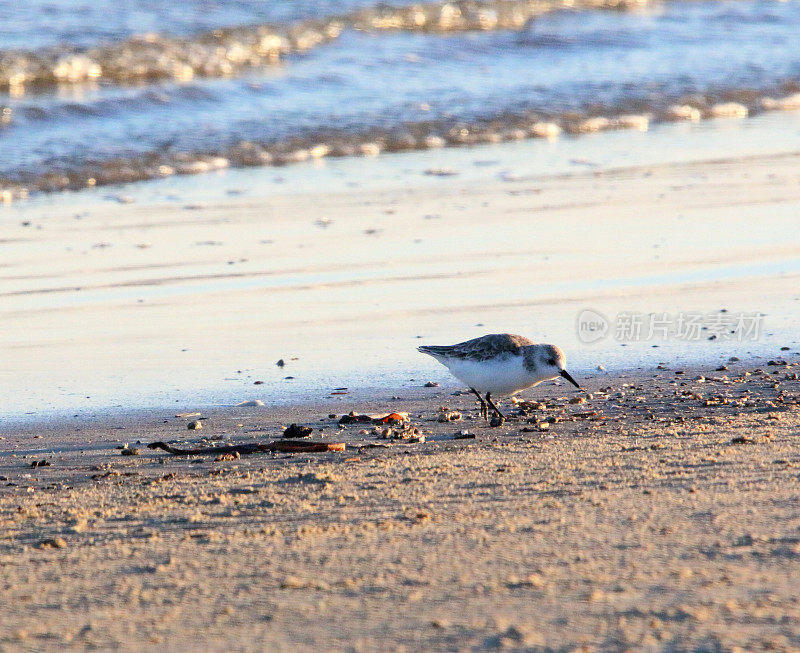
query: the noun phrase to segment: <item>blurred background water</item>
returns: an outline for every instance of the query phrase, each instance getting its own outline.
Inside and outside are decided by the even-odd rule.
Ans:
[[[624,4],[599,0],[575,3],[569,10],[546,0],[504,0],[385,6],[362,0],[226,0],[183,3],[40,0],[24,3],[0,0],[0,189],[7,200],[30,190],[55,190],[170,176],[227,167],[290,163],[320,156],[362,154],[506,140],[625,127],[645,130],[653,120],[694,119],[800,106],[799,3],[765,0],[702,1]]]

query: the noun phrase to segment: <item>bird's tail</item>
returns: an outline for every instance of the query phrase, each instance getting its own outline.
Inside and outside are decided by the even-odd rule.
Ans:
[[[428,346],[420,346],[416,349],[422,353],[430,355],[434,357],[439,357],[446,356],[451,348],[447,346],[440,346],[430,345]]]

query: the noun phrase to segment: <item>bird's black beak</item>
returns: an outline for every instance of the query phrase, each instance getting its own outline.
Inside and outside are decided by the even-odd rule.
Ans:
[[[566,379],[575,386],[575,387],[580,388],[580,386],[569,373],[565,370],[561,370],[560,375]]]

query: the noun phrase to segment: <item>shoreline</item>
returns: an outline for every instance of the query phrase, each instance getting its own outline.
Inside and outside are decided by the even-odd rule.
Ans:
[[[773,110],[741,117],[718,117],[701,120],[655,123],[646,130],[630,129],[610,129],[577,134],[567,133],[552,139],[532,137],[528,139],[466,144],[449,147],[389,152],[374,155],[310,158],[285,165],[242,167],[223,167],[196,174],[186,174],[34,194],[21,201],[1,204],[1,208],[22,214],[28,209],[66,204],[80,210],[92,205],[144,202],[167,204],[185,202],[230,202],[237,197],[266,198],[291,194],[287,187],[293,186],[296,192],[341,194],[362,190],[383,191],[399,186],[436,187],[459,181],[481,181],[496,171],[508,181],[564,179],[594,172],[628,174],[653,166],[664,167],[691,164],[722,164],[767,158],[796,156],[800,150],[788,144],[785,135],[800,130],[800,110]]]
[[[156,414],[170,420],[177,414],[229,417],[241,413],[251,419],[265,419],[274,425],[273,437],[279,437],[290,416],[337,413],[343,414],[353,410],[373,413],[403,411],[402,403],[421,404],[438,401],[447,404],[446,397],[453,397],[453,401],[471,403],[471,396],[443,366],[438,366],[430,375],[394,385],[335,388],[317,393],[271,397],[260,392],[242,393],[238,403],[224,403],[211,400],[215,393],[212,388],[199,395],[202,399],[147,405],[126,406],[121,404],[47,412],[4,415],[0,420],[0,436],[23,437],[27,434],[60,433],[65,429],[82,428],[118,430],[121,425],[130,426],[142,420],[151,421]],[[666,377],[677,370],[682,373],[674,378],[679,381],[702,376],[725,377],[752,369],[770,369],[769,362],[782,359],[791,363],[800,362],[800,350],[778,348],[770,355],[749,355],[734,362],[718,357],[704,361],[693,360],[646,364],[621,369],[582,371],[575,377],[581,385],[580,391],[562,380],[549,381],[518,393],[517,400],[538,401],[538,396],[549,397],[566,395],[580,397],[609,382],[623,383],[628,379],[640,381],[649,377]],[[17,452],[0,447],[0,458]],[[56,450],[51,446],[34,450],[43,453]],[[509,398],[503,398],[502,404],[509,407]]]
[[[385,128],[373,127],[363,132],[333,132],[324,136],[297,134],[283,141],[271,142],[242,141],[215,152],[145,152],[136,157],[111,159],[72,168],[50,170],[39,176],[27,172],[25,182],[12,177],[0,178],[0,202],[7,204],[47,195],[86,190],[111,190],[122,185],[152,182],[174,177],[206,176],[220,171],[267,168],[277,172],[288,166],[325,160],[355,159],[410,153],[437,152],[441,150],[531,141],[552,141],[565,136],[572,139],[611,132],[647,132],[652,128],[686,125],[692,126],[699,122],[745,120],[771,114],[790,115],[800,109],[800,93],[781,95],[786,87],[798,88],[798,80],[788,80],[764,90],[754,100],[751,89],[723,92],[721,101],[710,92],[699,97],[690,96],[696,105],[682,103],[679,97],[651,111],[614,115],[614,107],[581,115],[577,110],[565,111],[563,116],[546,115],[534,110],[512,112],[504,119],[440,120]],[[432,169],[431,175],[444,176],[451,174],[447,169]],[[745,99],[746,104],[731,99]]]

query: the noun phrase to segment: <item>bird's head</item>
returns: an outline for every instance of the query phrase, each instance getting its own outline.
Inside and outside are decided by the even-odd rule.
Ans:
[[[541,370],[547,374],[549,378],[563,377],[579,389],[581,387],[565,369],[565,357],[564,353],[558,346],[544,344],[542,345],[536,345],[535,359],[537,368]]]

